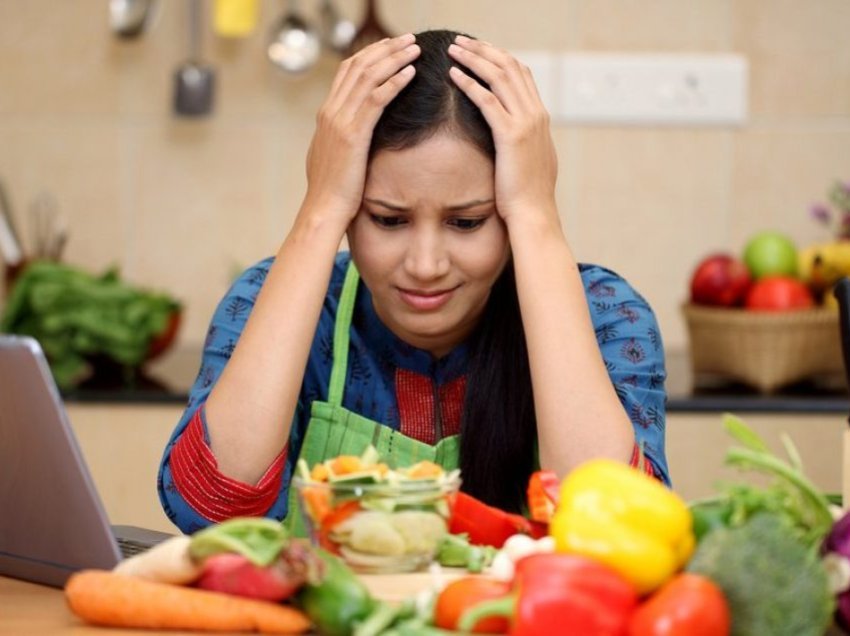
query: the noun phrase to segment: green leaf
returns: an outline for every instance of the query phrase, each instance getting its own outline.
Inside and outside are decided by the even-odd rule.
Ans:
[[[730,413],[724,413],[722,421],[724,429],[737,441],[752,450],[772,454],[763,439],[749,427],[738,417]]]

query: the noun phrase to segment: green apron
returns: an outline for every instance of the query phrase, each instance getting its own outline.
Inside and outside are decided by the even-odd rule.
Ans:
[[[304,459],[310,468],[316,464],[340,455],[360,455],[371,443],[377,450],[382,460],[392,468],[408,466],[423,460],[428,460],[439,464],[447,470],[458,468],[460,441],[458,435],[446,437],[433,446],[402,434],[386,426],[368,419],[342,406],[348,359],[350,327],[359,279],[359,275],[352,261],[348,266],[335,320],[333,340],[333,361],[327,401],[313,401],[311,408],[311,415],[298,459]],[[288,496],[288,511],[285,523],[293,536],[306,536],[306,530],[299,505],[296,489],[290,484]]]

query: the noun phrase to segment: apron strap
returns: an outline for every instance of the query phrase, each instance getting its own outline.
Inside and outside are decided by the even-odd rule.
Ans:
[[[350,328],[359,280],[359,273],[351,260],[348,265],[335,320],[333,340],[333,363],[328,392],[328,402],[335,406],[341,406],[343,397],[346,377],[350,335]]]

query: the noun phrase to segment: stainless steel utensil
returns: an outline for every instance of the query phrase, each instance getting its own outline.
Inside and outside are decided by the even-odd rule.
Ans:
[[[50,193],[43,191],[38,194],[30,206],[30,220],[33,239],[32,258],[57,261],[61,258],[61,254],[67,239],[67,229],[65,221],[59,212],[59,207],[55,199]]]
[[[348,51],[348,55],[355,53],[366,46],[372,43],[388,37],[392,37],[392,35],[383,25],[378,15],[377,9],[376,0],[367,0],[365,17],[363,22],[352,41]]]
[[[176,114],[191,117],[207,115],[211,112],[214,100],[215,74],[213,67],[204,64],[200,61],[201,19],[201,0],[188,0],[190,32],[190,58],[176,70],[174,77],[175,88],[174,97],[174,107]]]
[[[123,38],[134,38],[138,36],[149,27],[156,13],[158,6],[157,0],[110,0],[109,4],[110,26],[115,34]]]
[[[322,25],[322,38],[325,46],[337,53],[343,54],[348,50],[357,31],[355,24],[350,20],[341,15],[333,3],[333,0],[323,0],[320,10]]]
[[[273,29],[271,39],[267,49],[267,54],[270,61],[279,68],[289,73],[297,74],[307,71],[317,62],[321,52],[321,42],[316,30],[310,25],[298,14],[296,0],[290,0],[287,12]]]
[[[22,246],[12,218],[11,206],[2,183],[0,181],[0,257],[9,269],[21,264],[24,259],[24,254]]]

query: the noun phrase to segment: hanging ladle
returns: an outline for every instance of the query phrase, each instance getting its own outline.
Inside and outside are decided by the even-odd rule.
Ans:
[[[215,80],[215,74],[213,68],[203,64],[200,59],[201,15],[201,0],[188,0],[189,4],[190,39],[190,58],[175,71],[175,84],[174,105],[175,111],[178,115],[191,117],[202,116],[211,112],[213,103]]]
[[[321,42],[316,30],[311,26],[298,14],[296,0],[290,0],[287,12],[273,30],[271,39],[267,49],[268,58],[277,67],[289,73],[302,73],[308,70],[317,62],[321,52]]]

